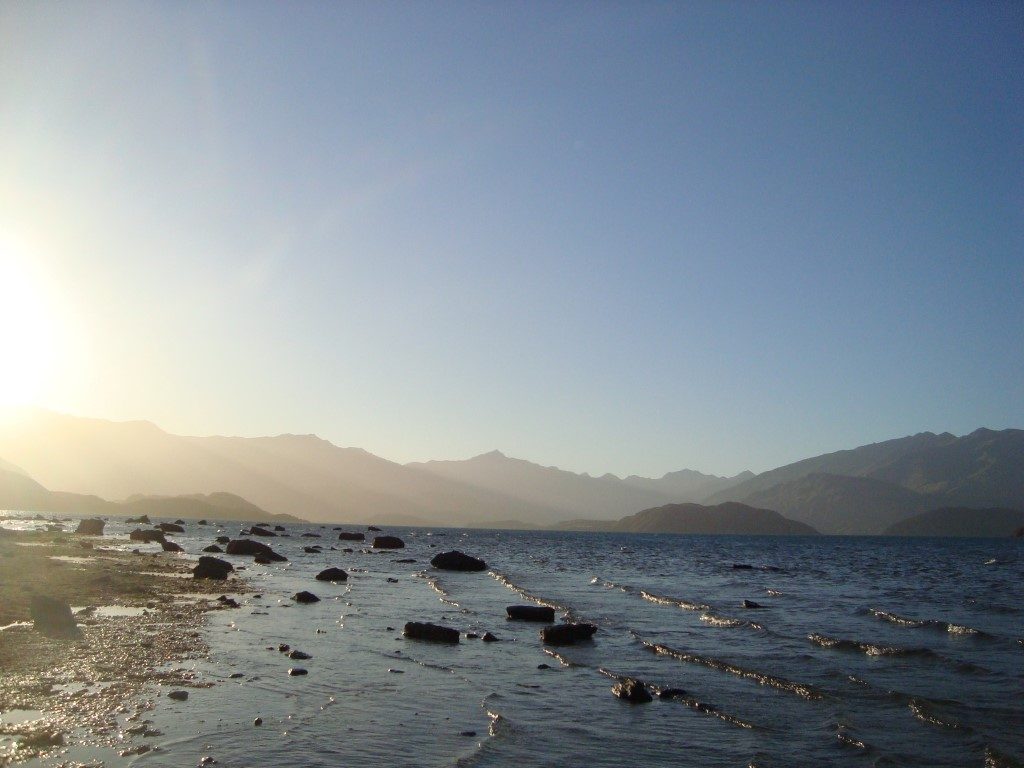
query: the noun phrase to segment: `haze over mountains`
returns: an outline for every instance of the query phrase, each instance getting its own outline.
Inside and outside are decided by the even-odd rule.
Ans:
[[[1024,509],[1024,431],[980,429],[966,436],[925,433],[807,459],[757,475],[747,472],[728,479],[684,469],[658,478],[599,476],[573,473],[506,456],[496,451],[462,461],[433,461],[400,465],[356,448],[342,448],[312,435],[282,435],[274,437],[189,437],[170,434],[147,422],[111,422],[34,410],[0,428],[0,467],[24,472],[44,487],[116,500],[140,494],[148,496],[231,493],[269,513],[289,514],[317,522],[413,524],[553,526],[570,519],[611,522],[647,510],[686,503],[717,504],[736,501],[759,510],[770,510],[824,533],[877,534],[911,515],[941,507]]]

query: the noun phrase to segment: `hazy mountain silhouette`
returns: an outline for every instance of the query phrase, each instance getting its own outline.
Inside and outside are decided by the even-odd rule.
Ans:
[[[814,535],[818,533],[814,528],[787,518],[772,510],[755,508],[744,504],[728,502],[713,506],[705,506],[693,503],[673,504],[645,510],[613,522],[594,520],[582,520],[568,521],[556,527],[565,530],[594,530],[647,533],[754,535]]]
[[[977,509],[973,508],[956,507],[935,509],[915,515],[892,525],[884,531],[887,535],[906,536],[994,537],[1010,537],[1024,525],[1024,511],[1016,509],[996,508]]]
[[[666,474],[659,478],[649,478],[631,475],[623,479],[625,483],[649,490],[657,492],[678,502],[700,502],[712,495],[725,490],[754,477],[754,473],[746,471],[731,477],[718,476],[705,474],[689,469],[684,469]]]
[[[1024,508],[1024,430],[1010,429],[998,431],[980,429],[966,436],[926,433],[810,458],[756,476],[708,498],[709,503],[731,500],[769,506],[817,527],[824,533],[878,533],[896,521],[926,509],[947,506]],[[849,478],[859,478],[868,482],[855,482]]]
[[[467,485],[524,500],[531,504],[551,510],[546,522],[568,517],[583,515],[597,519],[617,519],[626,512],[671,502],[685,501],[705,496],[704,489],[727,487],[731,478],[721,478],[688,470],[669,474],[658,480],[633,476],[623,480],[612,474],[595,477],[544,466],[521,459],[510,458],[497,450],[465,460],[410,463],[405,466]]]

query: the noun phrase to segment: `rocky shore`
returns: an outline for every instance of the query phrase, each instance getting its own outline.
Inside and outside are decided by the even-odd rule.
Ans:
[[[160,553],[141,553],[115,547],[100,537],[53,531],[12,531],[0,527],[0,714],[0,767],[52,754],[58,759],[70,750],[112,750],[123,757],[150,750],[146,739],[157,735],[146,718],[158,697],[173,694],[179,698],[191,687],[205,687],[186,666],[208,652],[200,631],[206,611],[226,608],[218,593],[247,591],[245,583],[237,577],[217,582],[191,578],[192,562]]]

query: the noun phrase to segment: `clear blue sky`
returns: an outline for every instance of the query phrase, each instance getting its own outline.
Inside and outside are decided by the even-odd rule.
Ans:
[[[53,321],[54,371],[29,400],[84,415],[149,419],[174,432],[252,434],[310,432],[399,461],[465,457],[492,449],[577,471],[657,474],[684,467],[719,473],[764,469],[809,455],[916,432],[1024,426],[1024,10],[1020,3],[33,3],[0,4],[0,249],[25,266]]]

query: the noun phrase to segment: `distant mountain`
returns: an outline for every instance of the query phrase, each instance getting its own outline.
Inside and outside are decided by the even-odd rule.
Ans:
[[[731,477],[710,475],[687,469],[667,473],[659,479],[629,475],[622,481],[630,485],[659,493],[679,503],[686,502],[701,502],[710,496],[723,491],[755,477],[754,473],[746,471]]]
[[[788,517],[833,534],[880,534],[891,524],[934,505],[928,497],[897,485],[871,478],[814,473],[794,480],[784,482],[745,497],[744,503],[775,510]]]
[[[926,433],[810,458],[756,476],[709,497],[708,503],[732,500],[745,503],[768,505],[811,524],[826,533],[875,534],[900,518],[930,508],[952,506],[1024,508],[1024,430],[1010,429],[998,431],[980,429],[966,436]],[[837,475],[877,482],[858,483],[836,479]],[[902,495],[893,486],[911,493]],[[812,475],[830,476],[809,480]]]
[[[135,516],[146,515],[152,517],[221,520],[235,520],[289,523],[304,522],[299,518],[291,515],[270,513],[234,494],[220,492],[211,494],[191,494],[171,497],[161,496],[133,496],[118,505],[120,509],[119,514]]]
[[[809,526],[786,518],[774,511],[756,508],[737,503],[725,503],[714,506],[687,503],[667,505],[642,511],[610,523],[593,520],[568,521],[559,525],[560,530],[596,530],[645,533],[752,535],[814,535],[819,532]]]
[[[937,509],[918,514],[892,525],[884,532],[888,535],[901,536],[985,537],[1013,537],[1024,525],[1024,510],[1001,508],[976,509],[972,508],[955,507]]]

